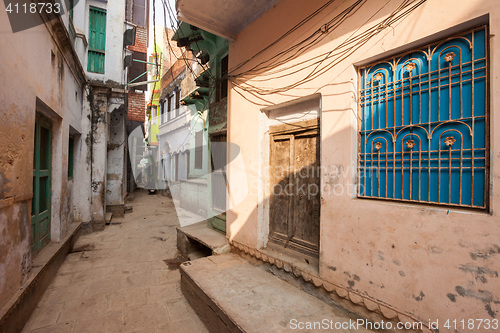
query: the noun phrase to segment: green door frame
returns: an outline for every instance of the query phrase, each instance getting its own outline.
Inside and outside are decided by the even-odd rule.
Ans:
[[[32,230],[31,241],[32,254],[33,256],[40,252],[43,247],[50,241],[51,194],[51,133],[51,121],[37,112],[35,123],[33,173],[33,191],[31,225]]]

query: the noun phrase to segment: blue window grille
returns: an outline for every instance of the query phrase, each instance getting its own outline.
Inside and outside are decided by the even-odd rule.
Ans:
[[[487,27],[480,27],[469,31],[360,68],[360,92],[359,96],[360,112],[358,171],[358,197],[371,198],[486,209],[488,196],[489,144],[488,121],[488,66]]]

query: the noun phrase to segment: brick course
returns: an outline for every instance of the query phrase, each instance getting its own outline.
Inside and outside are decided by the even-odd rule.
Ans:
[[[140,52],[147,53],[148,33],[147,28],[137,26],[136,28],[135,45],[128,46],[128,49],[132,51],[136,51]]]
[[[128,97],[128,115],[127,119],[133,121],[137,121],[144,122],[145,118],[145,111],[146,107],[145,94],[141,93],[129,92]]]
[[[161,79],[161,90],[165,89],[170,83],[186,69],[186,62],[190,62],[192,58],[192,52],[188,51],[187,51],[166,71]]]
[[[128,120],[144,122],[145,118],[146,102],[144,93],[137,93],[130,91],[128,95]],[[147,28],[137,26],[136,29],[135,45],[128,46],[128,49],[132,51],[136,51],[144,53],[147,53],[148,33]]]

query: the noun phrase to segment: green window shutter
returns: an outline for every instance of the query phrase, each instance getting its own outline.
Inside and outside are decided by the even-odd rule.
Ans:
[[[106,31],[106,11],[102,9],[94,7],[90,7],[89,14],[89,32],[88,71],[102,74],[104,73],[105,55]]]

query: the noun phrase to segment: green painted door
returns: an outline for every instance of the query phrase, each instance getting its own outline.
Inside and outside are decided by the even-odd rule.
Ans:
[[[35,125],[34,153],[33,170],[33,191],[32,208],[31,225],[32,231],[31,244],[33,256],[35,255],[50,241],[51,189],[51,125],[49,121],[37,113]]]

